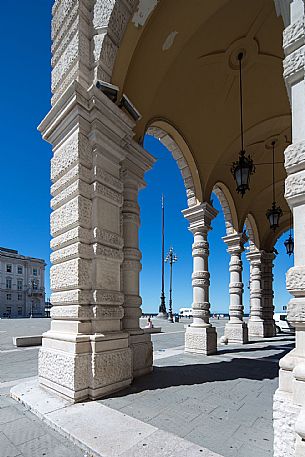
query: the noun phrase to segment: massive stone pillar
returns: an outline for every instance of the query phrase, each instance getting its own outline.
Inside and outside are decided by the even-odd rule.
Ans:
[[[248,323],[248,328],[249,336],[256,337],[270,337],[275,335],[275,326],[273,316],[274,312],[273,299],[273,272],[272,274],[274,254],[263,251],[255,250],[251,250],[246,254],[250,264],[250,317]]]
[[[207,202],[202,204],[193,206],[183,211],[184,216],[188,219],[190,225],[189,229],[194,234],[194,242],[192,246],[193,266],[192,282],[193,290],[193,323],[187,328],[185,336],[185,351],[188,352],[202,353],[208,355],[216,353],[217,349],[217,338],[216,329],[209,323],[210,311],[209,295],[210,275],[208,268],[209,246],[207,239],[208,233],[211,228],[210,224],[213,218],[217,216],[217,211]]]
[[[244,245],[248,238],[244,233],[235,233],[223,237],[224,242],[227,244],[229,253],[231,257],[229,266],[230,270],[230,283],[229,287],[230,293],[229,320],[225,327],[225,335],[228,339],[229,342],[246,344],[248,340],[248,331],[246,323],[243,320],[243,311],[244,313],[243,300],[242,263],[241,254],[244,249]]]
[[[292,0],[290,4],[290,12],[287,3],[283,6],[281,1],[278,8],[283,16],[286,28],[284,31],[283,44],[285,54],[284,67],[284,76],[291,104],[292,114],[292,144],[285,150],[285,167],[288,175],[285,184],[285,196],[289,205],[293,212],[294,228],[294,244],[295,248],[294,265],[287,273],[286,280],[286,286],[293,297],[288,304],[288,319],[295,328],[296,334],[296,341],[295,348],[280,361],[279,386],[274,398],[274,457],[305,456],[305,239],[304,235],[305,219],[305,82],[304,78],[305,72],[304,58],[305,52],[305,45],[304,4],[303,0]]]
[[[135,234],[129,227],[124,229],[126,240],[124,253],[121,224],[124,185],[122,181],[121,164],[132,153],[132,148],[140,154],[139,147],[132,141],[134,122],[95,86],[86,91],[78,82],[74,82],[55,105],[40,126],[45,139],[53,145],[54,154],[51,166],[52,184],[52,204],[51,227],[53,252],[51,258],[53,265],[51,269],[52,307],[51,329],[44,336],[39,358],[39,378],[41,383],[77,401],[88,398],[94,399],[129,385],[133,375],[133,361],[129,331],[123,327],[132,328],[136,325],[130,312],[131,302],[127,293],[135,293],[127,279],[128,262],[133,262],[132,255],[138,256],[135,250],[128,252],[129,241]],[[121,269],[125,253],[124,272],[126,289],[126,318],[122,324],[124,313],[124,288],[121,282]],[[125,213],[131,193],[127,185],[125,192]],[[137,319],[140,311],[136,310]],[[137,274],[139,263],[137,257]]]
[[[151,339],[150,335],[144,333],[139,324],[139,319],[141,316],[141,307],[142,301],[139,292],[139,276],[141,269],[141,253],[139,249],[138,233],[139,229],[140,221],[138,199],[138,192],[140,188],[144,187],[143,175],[146,170],[150,168],[153,162],[151,156],[144,151],[140,146],[134,147],[129,151],[127,158],[123,161],[122,175],[124,186],[124,198],[122,215],[123,219],[124,259],[122,267],[122,283],[124,295],[124,306],[123,329],[127,331],[129,335],[129,345],[132,351],[133,375],[135,377],[152,371],[152,366],[153,362],[152,357],[153,353]]]

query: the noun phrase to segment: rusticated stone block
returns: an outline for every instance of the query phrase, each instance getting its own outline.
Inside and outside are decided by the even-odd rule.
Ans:
[[[91,261],[83,259],[76,258],[56,265],[52,265],[50,273],[51,285],[52,290],[54,291],[77,288],[84,289],[90,289],[92,285],[92,265]]]
[[[90,387],[94,389],[99,388],[129,380],[131,381],[132,375],[132,356],[130,348],[122,349],[94,354],[92,357],[92,369],[90,373]]]

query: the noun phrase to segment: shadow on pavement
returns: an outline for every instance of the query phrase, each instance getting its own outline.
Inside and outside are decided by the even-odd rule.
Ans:
[[[163,366],[155,366],[153,372],[140,378],[136,379],[130,387],[106,398],[122,397],[132,393],[138,393],[147,390],[152,390],[168,388],[174,386],[183,386],[239,379],[243,378],[253,380],[276,379],[278,376],[278,365],[274,359],[274,355],[260,359],[236,358],[228,361],[214,362],[202,364]],[[283,350],[281,354],[278,354],[279,358],[285,355],[289,350]],[[270,363],[266,363],[269,359]]]

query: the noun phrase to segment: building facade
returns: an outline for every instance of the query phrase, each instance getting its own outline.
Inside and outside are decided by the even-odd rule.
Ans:
[[[45,313],[44,309],[45,305],[45,288],[44,284],[45,268],[46,264],[44,260],[21,255],[15,250],[0,247],[0,317],[14,318],[37,317],[43,317]]]

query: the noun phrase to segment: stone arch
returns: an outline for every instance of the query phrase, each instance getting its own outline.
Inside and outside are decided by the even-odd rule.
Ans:
[[[171,153],[177,164],[182,176],[186,190],[188,206],[190,207],[202,202],[202,187],[199,176],[198,170],[189,147],[180,133],[171,125],[167,122],[163,121],[155,121],[146,129],[146,133],[158,139]]]
[[[250,248],[251,250],[254,249],[260,250],[260,242],[259,233],[255,218],[254,217],[251,213],[249,213],[245,220],[245,224],[249,240]]]
[[[236,209],[234,201],[232,196],[229,190],[225,184],[221,182],[217,182],[213,187],[212,192],[214,192],[218,199],[222,208],[225,220],[226,230],[226,234],[229,235],[238,232],[238,218]]]
[[[95,0],[93,8],[93,28],[94,32],[93,41],[93,56],[95,63],[94,80],[99,79],[107,82],[111,81],[112,75],[117,53],[126,28],[129,21],[132,20],[136,27],[143,27],[146,21],[156,6],[158,2],[157,0],[143,1],[145,0]]]

